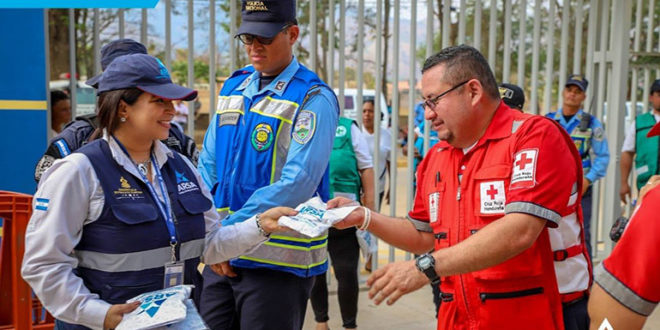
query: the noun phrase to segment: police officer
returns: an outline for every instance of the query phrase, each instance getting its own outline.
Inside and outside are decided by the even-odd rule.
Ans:
[[[391,305],[402,295],[418,289],[430,282],[441,287],[442,297],[437,329],[562,329],[561,304],[554,273],[547,227],[557,227],[564,216],[579,216],[579,204],[571,196],[571,187],[581,185],[580,159],[569,136],[555,123],[543,117],[526,114],[511,109],[500,100],[498,88],[488,62],[475,48],[462,45],[444,49],[427,59],[422,70],[422,94],[425,98],[425,118],[430,121],[440,140],[421,162],[417,174],[418,183],[413,208],[405,219],[396,219],[358,208],[335,226],[342,229],[357,225],[399,248],[421,254],[416,260],[392,263],[376,271],[367,282],[370,287],[369,296],[378,304],[385,300]],[[328,207],[343,205],[347,201],[337,197],[328,203]]]
[[[38,183],[45,170],[49,168],[56,159],[62,158],[70,154],[93,139],[92,135],[98,126],[98,119],[96,114],[77,116],[74,121],[69,123],[59,134],[52,139],[46,151],[36,165],[34,179]],[[131,39],[119,39],[106,44],[101,50],[101,66],[104,71],[112,61],[119,56],[131,54],[147,54],[147,50],[145,46],[138,42]],[[184,134],[181,126],[172,126],[168,138],[163,141],[167,146],[189,158],[196,165],[199,153],[196,147],[194,140]],[[92,87],[97,88],[101,75],[98,75],[89,79],[86,83]]]
[[[651,87],[649,98],[652,110],[651,111],[636,117],[625,137],[622,148],[621,161],[620,165],[621,173],[621,186],[620,195],[622,202],[627,203],[626,196],[630,197],[631,188],[628,181],[632,166],[633,156],[635,157],[635,169],[637,176],[636,186],[640,190],[652,175],[660,174],[660,138],[657,136],[646,137],[649,130],[658,122],[660,122],[660,79],[654,81]]]
[[[225,83],[219,95],[216,114],[211,121],[205,137],[198,168],[206,184],[214,189],[214,202],[223,219],[223,226],[239,223],[273,206],[280,205],[294,207],[317,194],[326,201],[329,195],[328,163],[336,130],[339,113],[336,97],[330,88],[314,73],[299,63],[293,54],[292,49],[300,34],[296,19],[296,5],[294,0],[244,1],[242,3],[242,22],[236,36],[243,44],[252,65],[235,71]],[[251,253],[232,260],[231,265],[223,264],[204,268],[204,286],[200,313],[209,326],[215,329],[238,327],[245,329],[300,329],[303,324],[307,302],[315,276],[327,271],[327,235],[311,238],[295,233],[274,236],[265,244]],[[223,275],[218,276],[212,269]]]
[[[608,144],[604,132],[603,126],[598,119],[582,109],[582,105],[586,97],[586,90],[588,86],[588,80],[579,74],[573,74],[569,76],[562,94],[564,107],[555,112],[548,113],[546,117],[553,119],[559,123],[569,134],[573,140],[582,158],[583,176],[582,206],[584,217],[584,224],[585,242],[590,256],[592,256],[590,238],[590,232],[592,201],[592,192],[591,185],[597,180],[605,176],[609,160]],[[594,156],[590,155],[593,150]]]
[[[137,308],[140,303],[124,303],[136,295],[183,283],[201,285],[201,275],[196,271],[202,254],[206,262],[218,262],[241,254],[263,243],[271,232],[280,231],[275,221],[283,214],[293,215],[292,209],[278,208],[268,211],[237,226],[219,227],[219,217],[212,204],[211,195],[190,161],[168,148],[160,140],[168,136],[169,124],[175,112],[171,100],[193,100],[198,92],[172,83],[167,70],[159,59],[145,54],[133,54],[116,58],[104,73],[99,84],[99,124],[104,136],[85,145],[69,156],[57,162],[45,173],[34,198],[34,208],[26,233],[22,275],[49,311],[57,318],[56,329],[115,328],[124,314]]]

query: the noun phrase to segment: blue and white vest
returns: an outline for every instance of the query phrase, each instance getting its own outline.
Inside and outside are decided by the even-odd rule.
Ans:
[[[291,79],[281,97],[269,91],[250,99],[243,96],[243,90],[237,90],[254,71],[252,66],[236,71],[225,83],[218,98],[216,129],[216,171],[218,180],[214,194],[214,202],[222,219],[240,209],[257,189],[270,185],[279,179],[286,160],[292,136],[292,129],[298,114],[308,94],[313,94],[317,88],[330,88],[314,73],[301,65]],[[310,238],[300,234],[286,233],[271,236],[268,241],[251,253],[230,261],[233,266],[247,268],[267,268],[291,273],[300,277],[309,277],[324,273],[327,269],[327,234],[317,238]],[[316,191],[324,201],[329,198],[329,173],[327,169]],[[292,207],[297,205],[286,205]]]
[[[142,293],[162,289],[164,284],[164,265],[172,259],[169,235],[166,224],[145,183],[127,171],[114,160],[107,141],[95,140],[76,151],[88,156],[103,189],[105,201],[100,217],[95,221],[83,227],[81,239],[73,251],[79,263],[74,272],[83,279],[85,285],[91,292],[99,295],[101,299],[111,304],[124,303],[128,299]],[[201,278],[196,269],[204,248],[205,222],[203,213],[212,207],[212,203],[203,194],[194,174],[178,153],[174,153],[160,169],[171,201],[178,243],[176,249],[177,259],[185,261],[184,282],[201,287]]]

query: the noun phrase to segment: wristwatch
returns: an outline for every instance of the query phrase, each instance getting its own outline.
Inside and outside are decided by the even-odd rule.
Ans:
[[[432,285],[437,285],[440,283],[440,279],[435,270],[435,260],[433,256],[427,253],[416,258],[415,262],[417,269],[426,275],[430,280]]]

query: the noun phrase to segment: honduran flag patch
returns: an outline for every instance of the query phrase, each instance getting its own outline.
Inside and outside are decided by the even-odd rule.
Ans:
[[[49,199],[39,198],[37,198],[36,201],[35,209],[38,210],[47,211],[48,209],[49,203]]]

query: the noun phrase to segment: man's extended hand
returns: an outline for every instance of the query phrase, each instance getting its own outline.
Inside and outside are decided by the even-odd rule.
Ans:
[[[370,287],[369,298],[374,300],[374,304],[378,305],[387,298],[387,304],[392,305],[403,295],[414,291],[429,283],[429,279],[416,268],[414,260],[391,263],[384,267],[375,271],[367,281],[367,285]]]
[[[639,198],[639,202],[641,202],[646,193],[657,186],[660,182],[660,175],[653,175],[647,182],[640,190]]]

